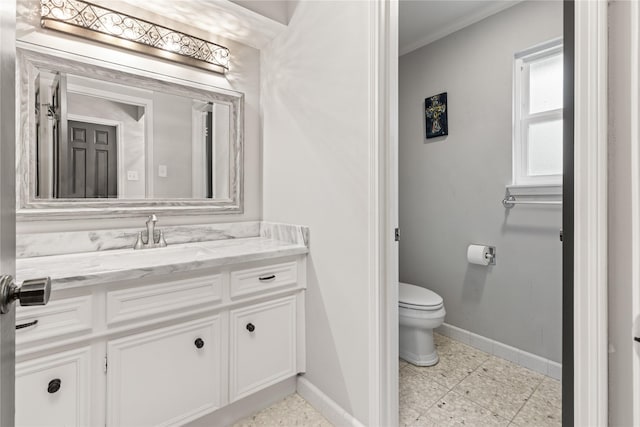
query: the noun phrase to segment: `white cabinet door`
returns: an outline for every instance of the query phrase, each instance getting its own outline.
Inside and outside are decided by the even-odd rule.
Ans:
[[[158,426],[181,425],[221,407],[221,363],[224,346],[221,340],[221,320],[220,315],[129,336],[108,342],[107,407],[107,426]]]
[[[230,345],[230,400],[234,401],[295,374],[296,370],[296,296],[290,296],[279,299],[234,310],[230,314]]]
[[[45,426],[49,427],[62,426],[68,427],[89,425],[89,406],[90,374],[89,370],[90,362],[90,347],[85,347],[80,349],[71,351],[58,353],[45,357],[17,364],[16,369],[16,426],[20,427],[33,426]]]

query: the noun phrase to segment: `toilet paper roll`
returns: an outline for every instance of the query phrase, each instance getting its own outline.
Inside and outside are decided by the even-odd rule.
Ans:
[[[488,256],[490,250],[488,246],[478,245],[472,245],[474,244],[468,246],[467,254],[467,258],[470,263],[480,265],[489,265],[492,257]]]

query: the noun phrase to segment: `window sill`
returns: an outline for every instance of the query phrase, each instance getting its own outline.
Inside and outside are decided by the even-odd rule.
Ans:
[[[537,185],[534,184],[520,185],[511,184],[506,186],[507,193],[514,196],[562,196],[562,190],[563,188],[561,184],[557,184]]]

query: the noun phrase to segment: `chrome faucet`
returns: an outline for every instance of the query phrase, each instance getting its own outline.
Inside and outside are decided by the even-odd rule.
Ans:
[[[155,224],[156,224],[158,220],[156,215],[155,214],[151,214],[146,222],[147,234],[147,244],[151,243],[155,243]]]
[[[156,214],[151,214],[146,222],[147,234],[146,242],[143,238],[143,232],[138,232],[136,241],[133,248],[137,250],[138,249],[142,249],[163,247],[167,246],[164,236],[164,234],[162,230],[159,231],[158,239],[156,239],[155,232],[155,226],[158,221]]]

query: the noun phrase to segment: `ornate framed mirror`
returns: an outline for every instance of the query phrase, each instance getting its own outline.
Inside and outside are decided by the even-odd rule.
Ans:
[[[17,212],[19,220],[118,217],[137,216],[151,212],[170,215],[226,213],[243,213],[243,133],[244,97],[242,93],[172,78],[154,78],[137,74],[135,70],[120,66],[116,68],[96,63],[86,63],[20,48],[17,55],[20,80],[20,133],[16,156]]]

